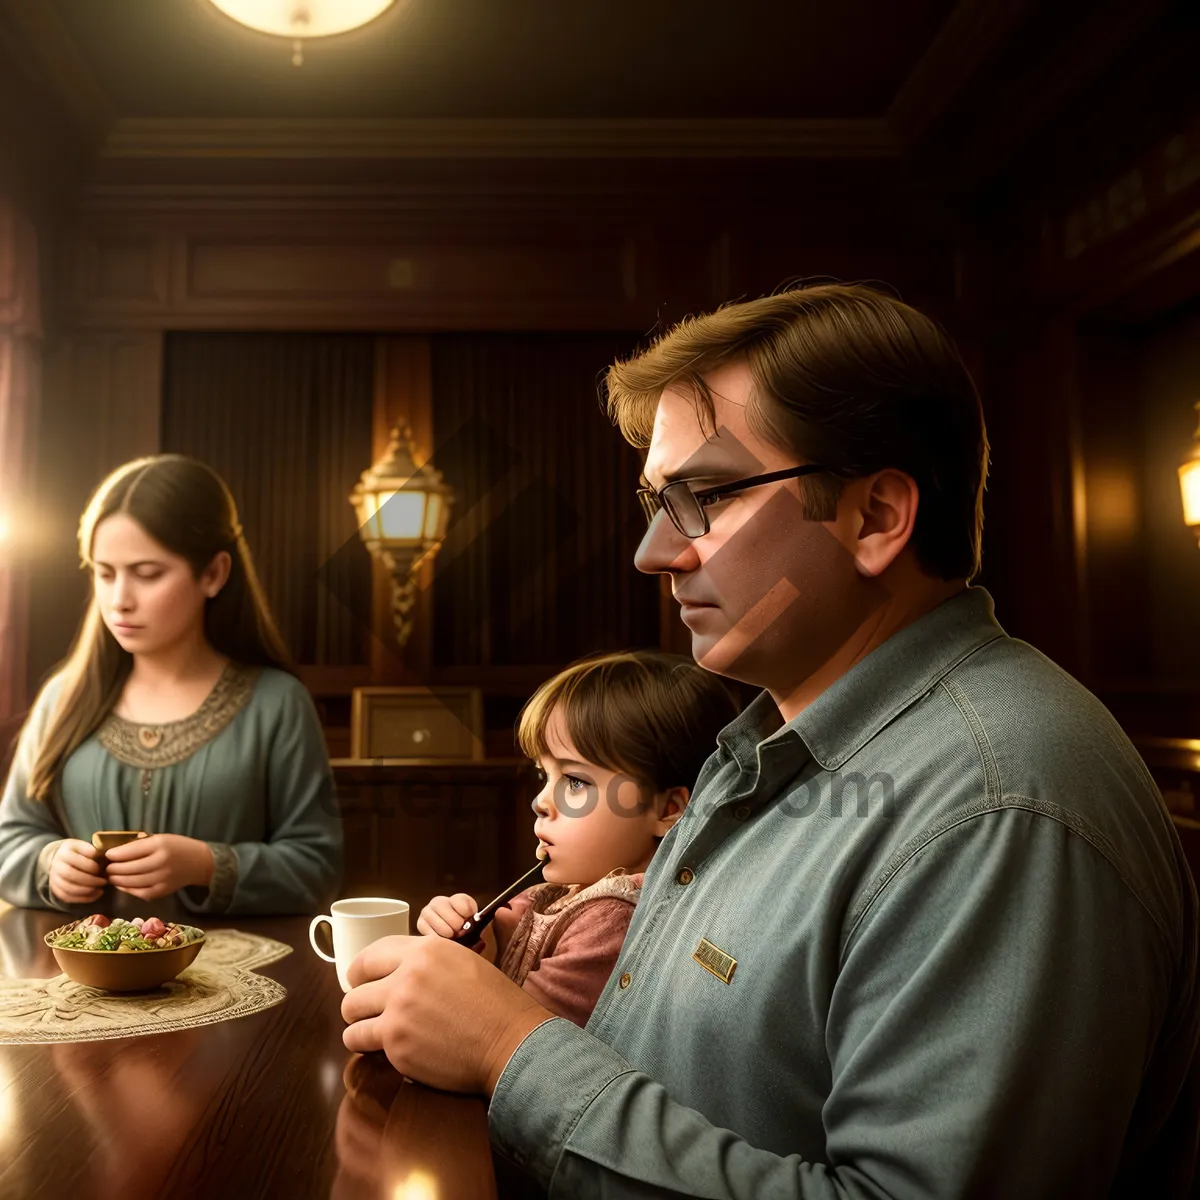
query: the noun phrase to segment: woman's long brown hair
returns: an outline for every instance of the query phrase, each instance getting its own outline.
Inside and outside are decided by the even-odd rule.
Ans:
[[[197,579],[221,550],[231,554],[230,576],[217,596],[206,601],[203,632],[212,648],[239,664],[269,666],[295,674],[287,649],[272,617],[238,521],[236,505],[227,485],[211,467],[187,456],[170,454],[137,459],[115,470],[97,489],[81,517],[78,536],[81,567],[93,571],[93,537],[98,523],[115,514],[127,514],[168,551],[188,561]],[[36,752],[28,784],[28,797],[48,803],[61,823],[54,792],[64,766],[72,753],[95,732],[119,699],[132,667],[133,655],[121,647],[104,623],[93,594],[68,656],[54,671],[62,681],[58,699]]]

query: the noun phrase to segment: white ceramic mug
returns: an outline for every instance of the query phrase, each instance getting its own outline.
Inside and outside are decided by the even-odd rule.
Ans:
[[[349,966],[361,951],[378,939],[392,935],[407,935],[409,931],[409,904],[403,901],[385,898],[353,898],[335,901],[331,906],[331,915],[319,915],[310,923],[310,941],[315,952],[323,959],[336,965],[337,977],[344,992],[351,990],[346,975]],[[323,921],[330,925],[334,956],[327,955],[317,944],[316,930]]]

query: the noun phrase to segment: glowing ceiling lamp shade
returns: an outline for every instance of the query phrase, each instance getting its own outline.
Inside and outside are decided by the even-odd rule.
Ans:
[[[265,33],[292,39],[294,44],[293,63],[302,64],[302,42],[307,39],[331,36],[360,28],[378,17],[394,4],[396,0],[210,0],[213,5],[232,19],[249,28]]]

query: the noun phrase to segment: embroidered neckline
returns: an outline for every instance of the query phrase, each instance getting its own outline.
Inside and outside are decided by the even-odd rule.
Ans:
[[[247,704],[253,693],[261,668],[242,666],[230,661],[199,708],[190,716],[159,724],[138,723],[111,712],[97,730],[96,736],[101,745],[120,762],[147,770],[180,763],[219,734]]]

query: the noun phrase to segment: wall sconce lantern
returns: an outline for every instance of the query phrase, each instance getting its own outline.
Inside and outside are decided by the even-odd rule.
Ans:
[[[428,462],[416,466],[410,427],[402,421],[393,429],[387,453],[364,472],[349,498],[356,511],[361,536],[369,552],[388,569],[393,581],[393,619],[397,646],[404,647],[412,630],[412,611],[416,596],[416,572],[422,563],[436,554],[445,536],[454,490],[444,482],[442,474]]]
[[[1195,406],[1197,413],[1197,427],[1190,457],[1178,469],[1179,482],[1181,490],[1185,524],[1189,526],[1200,541],[1200,401]]]
[[[354,30],[372,21],[393,5],[396,0],[211,0],[214,6],[239,23],[251,29],[293,40],[293,65],[300,66],[303,62],[303,39],[325,37]]]

